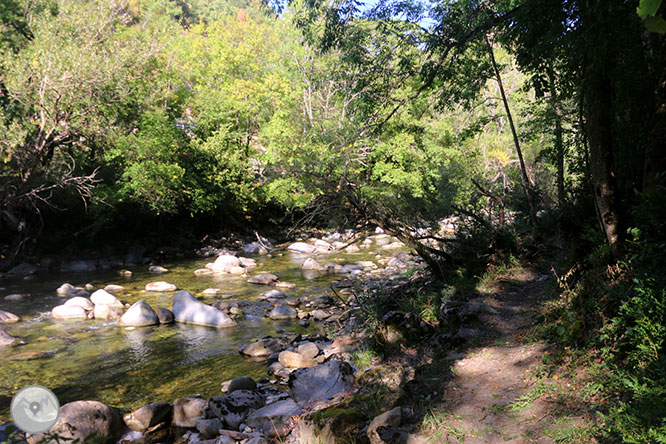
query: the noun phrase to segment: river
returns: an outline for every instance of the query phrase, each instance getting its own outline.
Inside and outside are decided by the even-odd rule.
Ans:
[[[122,277],[116,271],[40,274],[29,278],[0,281],[0,308],[23,317],[20,323],[5,325],[6,331],[26,343],[0,350],[0,424],[9,421],[9,404],[14,393],[24,386],[38,384],[52,389],[62,404],[79,399],[97,400],[116,407],[131,409],[155,401],[172,401],[179,397],[201,394],[204,398],[220,394],[220,383],[233,377],[248,375],[256,378],[267,375],[265,365],[246,359],[238,353],[238,347],[268,335],[278,336],[279,329],[301,333],[315,332],[324,328],[321,324],[313,323],[307,327],[300,327],[297,321],[273,321],[263,317],[272,304],[257,299],[260,294],[272,287],[248,284],[247,278],[228,275],[194,276],[194,270],[203,267],[215,258],[198,258],[159,263],[170,271],[159,275],[148,272],[148,265],[128,267],[133,273],[131,277]],[[192,293],[201,301],[211,304],[219,300],[239,300],[250,301],[236,327],[221,330],[182,324],[174,324],[131,329],[118,326],[116,321],[60,321],[51,319],[49,310],[67,300],[56,294],[56,289],[65,281],[77,286],[88,284],[100,289],[109,284],[121,284],[126,290],[115,295],[127,304],[145,299],[153,308],[164,307],[171,309],[174,293],[151,293],[144,290],[146,283],[165,280]],[[301,270],[301,263],[309,256],[288,252],[266,256],[247,256],[256,259],[258,266],[248,271],[250,275],[269,271],[278,275],[280,280],[295,283],[295,287],[284,290],[288,297],[307,296],[311,299],[329,292],[330,281],[344,279],[339,275]],[[377,261],[380,256],[389,256],[394,250],[382,250],[380,245],[389,242],[384,238],[353,254],[339,252],[313,257],[321,263],[336,262],[344,265],[363,260]],[[224,294],[205,298],[201,291],[211,287],[221,288]],[[21,301],[6,301],[3,296],[18,293],[25,295]]]

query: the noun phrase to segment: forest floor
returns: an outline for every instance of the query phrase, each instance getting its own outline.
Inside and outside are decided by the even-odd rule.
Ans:
[[[596,443],[594,436],[601,424],[597,414],[588,407],[595,394],[594,378],[588,365],[581,365],[581,359],[572,359],[569,352],[539,340],[535,331],[538,314],[555,282],[553,275],[530,268],[518,267],[506,276],[495,279],[479,295],[477,300],[492,308],[480,316],[476,326],[483,333],[474,344],[459,354],[450,354],[451,376],[442,384],[440,394],[419,426],[418,436],[429,443]]]

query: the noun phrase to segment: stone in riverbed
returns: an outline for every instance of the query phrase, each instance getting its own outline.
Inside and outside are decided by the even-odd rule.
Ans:
[[[51,314],[54,319],[67,320],[83,319],[87,319],[88,317],[86,310],[79,306],[72,306],[60,305],[52,308]]]
[[[264,406],[265,398],[262,394],[253,391],[245,390],[237,390],[225,396],[215,396],[210,399],[209,404],[210,411],[218,418],[224,421],[227,425],[233,429],[237,429],[246,418],[247,414],[250,409],[258,409]]]
[[[68,306],[79,306],[83,308],[88,311],[93,310],[95,304],[89,299],[82,297],[78,296],[67,300],[63,305]]]
[[[211,264],[207,264],[206,267],[216,272],[221,273],[228,273],[235,267],[240,267],[241,263],[240,259],[235,256],[231,255],[221,255],[216,258],[215,262]]]
[[[285,293],[282,292],[278,290],[272,289],[261,293],[259,299],[267,299],[269,298],[282,299],[286,297]]]
[[[199,436],[204,439],[210,439],[215,437],[219,435],[219,430],[224,427],[220,419],[215,418],[213,419],[202,419],[198,420],[196,424],[196,428],[199,433]]]
[[[295,319],[298,315],[297,311],[293,308],[289,306],[285,305],[276,305],[268,315],[270,319],[276,320]]]
[[[4,299],[8,301],[19,301],[23,299],[23,295],[19,294],[11,294],[4,297]]]
[[[320,270],[324,268],[318,263],[318,262],[311,258],[307,258],[303,263],[301,268],[304,270]]]
[[[253,412],[247,417],[246,424],[254,429],[263,433],[266,437],[285,436],[290,430],[290,421],[293,416],[299,416],[303,409],[297,405],[293,400],[289,399],[271,404]]]
[[[156,402],[144,406],[131,413],[124,415],[123,419],[128,428],[134,431],[143,432],[156,425],[169,419],[172,412],[172,406],[167,402]]]
[[[223,291],[219,288],[208,288],[202,291],[202,293],[203,295],[212,296],[222,292]]]
[[[286,368],[294,368],[296,369],[313,367],[317,365],[315,361],[311,359],[307,359],[299,353],[287,350],[283,350],[279,355],[278,360],[281,365]]]
[[[67,296],[78,293],[78,289],[71,284],[67,283],[63,283],[56,291],[56,293],[60,296]]]
[[[150,266],[148,271],[152,273],[156,273],[160,274],[163,273],[167,273],[170,271],[164,267],[157,265],[153,265],[151,266]]]
[[[248,279],[248,283],[258,284],[263,285],[270,285],[274,284],[278,281],[278,277],[274,274],[270,273],[261,273],[252,276]]]
[[[8,271],[8,275],[21,276],[28,276],[37,273],[38,270],[36,266],[31,264],[26,263],[22,263],[14,267]]]
[[[310,314],[312,318],[318,321],[320,321],[328,318],[331,316],[329,312],[320,309],[317,309],[312,311],[311,310]]]
[[[237,390],[252,390],[250,391],[256,390],[257,386],[255,381],[251,377],[247,376],[242,376],[231,380],[228,386],[227,391],[229,394]]]
[[[145,290],[152,292],[169,292],[177,290],[177,286],[164,281],[156,281],[158,282],[153,282],[146,285]]]
[[[60,407],[58,419],[55,424],[48,432],[44,433],[29,435],[27,439],[30,444],[42,443],[56,444],[57,440],[49,440],[49,435],[55,435],[67,442],[89,442],[88,438],[96,436],[100,439],[93,442],[107,443],[114,442],[122,434],[123,423],[117,412],[109,406],[97,401],[74,401]]]
[[[120,292],[124,290],[124,287],[119,285],[111,284],[104,286],[104,290],[109,293]]]
[[[315,245],[302,242],[295,242],[288,246],[288,250],[291,251],[301,253],[309,254],[313,253],[318,249]]]
[[[2,329],[0,329],[0,346],[8,346],[13,344],[16,340],[17,339],[6,332]]]
[[[2,310],[0,310],[0,323],[15,323],[20,321],[21,317],[12,313]]]
[[[77,260],[71,261],[66,263],[62,265],[61,270],[63,272],[87,272],[96,270],[96,266],[94,262],[87,260]]]
[[[298,346],[298,353],[306,359],[314,359],[319,353],[319,347],[314,343],[308,341]]]
[[[210,269],[206,268],[202,268],[204,269],[198,269],[194,271],[194,274],[197,276],[211,275],[214,274],[214,271]]]
[[[177,427],[192,428],[196,426],[197,421],[206,417],[206,412],[208,403],[206,400],[199,398],[182,398],[175,401],[173,407],[173,425]]]
[[[107,305],[120,308],[124,308],[124,304],[120,301],[114,296],[105,290],[100,289],[96,291],[90,296],[90,300],[96,305]]]
[[[173,323],[174,321],[174,317],[173,313],[169,310],[163,307],[159,307],[157,313],[158,319],[160,324],[166,324]]]
[[[177,322],[221,328],[232,327],[238,324],[227,315],[214,307],[205,304],[199,301],[190,293],[184,290],[179,292],[174,296],[173,309],[174,319]]]
[[[114,306],[99,304],[95,304],[93,311],[94,318],[100,320],[111,320],[120,319],[123,315],[123,311],[121,308]]]
[[[260,340],[241,348],[240,353],[247,356],[256,357],[265,357],[278,352],[282,350],[282,346],[273,338],[265,338]]]
[[[126,326],[147,326],[159,324],[158,316],[149,304],[142,300],[140,300],[132,305],[119,320],[119,325]]]
[[[339,394],[349,391],[353,387],[354,381],[353,370],[349,364],[343,361],[331,360],[315,367],[296,370],[291,373],[289,380],[289,386],[291,390],[291,396],[300,406],[307,406],[319,402],[323,402],[333,398]]]

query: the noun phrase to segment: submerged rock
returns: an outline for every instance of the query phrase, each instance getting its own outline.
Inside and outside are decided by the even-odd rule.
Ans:
[[[114,442],[122,433],[123,425],[121,418],[114,409],[98,401],[74,401],[60,407],[58,419],[54,426],[46,433],[27,435],[29,444],[44,443],[58,443],[56,439],[50,440],[53,434],[69,442],[87,442],[86,439],[96,436],[100,443]]]
[[[226,314],[215,308],[199,301],[190,293],[184,290],[179,292],[174,296],[173,309],[174,319],[177,322],[221,328],[232,327],[238,324]]]
[[[314,253],[317,249],[318,248],[314,245],[303,242],[296,242],[288,246],[288,250],[291,251],[301,253],[309,254]]]
[[[293,308],[287,305],[276,305],[271,311],[268,316],[270,319],[277,320],[294,319],[298,317],[298,312]]]
[[[307,258],[303,263],[301,268],[304,270],[320,270],[324,268],[318,263],[318,262],[311,258]]]
[[[23,295],[21,294],[11,294],[4,297],[4,299],[8,301],[19,301],[23,299]]]
[[[104,290],[109,293],[120,292],[124,290],[124,287],[119,285],[111,284],[104,286]]]
[[[265,338],[260,340],[241,348],[240,353],[247,356],[256,357],[265,357],[278,352],[282,350],[282,346],[273,338]]]
[[[163,273],[167,273],[170,271],[164,267],[157,265],[153,265],[151,266],[150,266],[148,271],[152,273],[156,273],[159,274]]]
[[[274,274],[270,273],[261,273],[252,276],[248,279],[248,283],[264,285],[271,285],[277,282],[279,277]]]
[[[63,272],[87,272],[96,270],[96,266],[94,262],[87,260],[77,260],[71,261],[66,263],[62,265],[61,270]]]
[[[95,304],[93,311],[94,318],[97,319],[111,320],[120,319],[123,315],[123,309],[116,306],[105,305],[101,304]]]
[[[21,317],[12,313],[2,310],[0,310],[0,323],[15,323],[20,321]]]
[[[13,344],[17,339],[3,330],[4,329],[0,329],[0,346],[8,346]]]
[[[177,290],[177,286],[164,281],[156,281],[158,282],[153,282],[146,285],[145,290],[152,292],[169,292]]]
[[[22,263],[14,267],[8,271],[8,275],[21,276],[28,276],[37,273],[38,270],[36,266],[31,264],[26,263]]]
[[[79,306],[72,306],[60,305],[52,308],[51,314],[54,319],[66,320],[87,319],[88,317],[86,310]]]
[[[158,316],[149,304],[142,300],[140,300],[132,305],[119,320],[119,325],[126,326],[147,326],[159,324]]]

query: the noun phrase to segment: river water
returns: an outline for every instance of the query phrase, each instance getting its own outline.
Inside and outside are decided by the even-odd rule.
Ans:
[[[215,258],[198,258],[161,263],[170,273],[158,275],[147,272],[148,265],[127,268],[133,271],[132,277],[122,277],[115,271],[37,275],[30,278],[0,281],[0,309],[22,316],[21,323],[4,325],[8,333],[21,339],[25,344],[0,350],[0,424],[8,422],[11,397],[23,386],[38,384],[52,389],[62,404],[79,399],[97,400],[116,407],[131,409],[155,401],[173,401],[179,397],[200,394],[204,397],[220,395],[220,382],[237,376],[248,375],[256,378],[266,375],[266,366],[245,358],[238,353],[238,347],[268,335],[278,335],[276,328],[305,334],[324,328],[316,323],[303,329],[296,321],[272,321],[262,316],[272,305],[256,298],[271,287],[247,284],[247,278],[224,275],[194,276],[194,270],[203,267]],[[247,300],[251,304],[243,309],[246,315],[238,319],[238,326],[226,330],[180,324],[129,329],[118,326],[116,321],[60,321],[51,319],[49,310],[67,300],[56,295],[56,288],[66,281],[78,287],[88,283],[99,289],[111,283],[122,285],[126,290],[115,295],[127,304],[145,299],[153,308],[164,307],[171,309],[174,293],[151,293],[144,290],[146,283],[163,280],[189,291],[202,301],[211,304],[219,300]],[[307,256],[286,252],[271,256],[248,256],[256,259],[258,267],[249,270],[249,275],[269,271],[278,275],[281,280],[297,284],[294,288],[283,290],[289,297],[307,296],[312,298],[329,293],[330,281],[342,279],[340,275],[302,271],[301,265]],[[321,263],[336,262],[344,265],[363,260],[378,260],[379,254],[389,257],[391,253],[374,244],[354,254],[336,253],[313,257]],[[209,287],[220,288],[225,296],[204,297],[200,292]],[[25,295],[22,301],[6,301],[3,296],[18,293]]]

